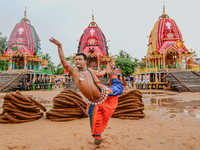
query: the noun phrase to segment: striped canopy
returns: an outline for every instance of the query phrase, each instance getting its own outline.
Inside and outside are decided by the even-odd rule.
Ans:
[[[155,23],[153,28],[149,37],[149,41],[148,46],[147,56],[150,54],[157,52],[162,52],[168,49],[168,48],[172,48],[178,51],[178,49],[181,49],[181,53],[182,52],[188,51],[184,44],[183,45],[183,40],[182,35],[179,28],[174,20],[169,18],[166,14],[163,14],[156,23]],[[181,46],[179,46],[177,48],[177,44]]]
[[[108,49],[107,45],[106,38],[101,30],[98,26],[93,25],[86,28],[84,32],[80,38],[79,42],[78,51],[76,52],[80,52],[87,53],[89,55],[91,52],[97,55],[102,56],[108,55]]]
[[[19,49],[18,48],[19,52],[21,47],[22,48],[26,50],[27,52],[28,50],[27,55],[36,55],[37,51],[40,50],[40,40],[36,32],[34,27],[30,24],[27,22],[23,22],[16,24],[16,25],[11,34],[8,41],[8,48],[4,55],[9,55],[6,53],[10,53],[9,52],[14,49],[13,48],[17,46]],[[21,51],[23,51],[22,49]]]

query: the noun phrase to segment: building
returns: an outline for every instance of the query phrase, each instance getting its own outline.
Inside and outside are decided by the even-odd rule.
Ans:
[[[82,52],[86,54],[88,58],[87,67],[92,68],[95,70],[101,70],[105,69],[108,62],[109,64],[112,60],[114,63],[115,59],[113,54],[111,57],[111,54],[109,55],[107,43],[106,38],[102,31],[98,26],[94,20],[94,16],[92,13],[92,21],[89,25],[84,31],[84,32],[81,36],[79,42],[77,54],[78,52]],[[115,71],[119,76],[121,73],[121,69],[117,69],[117,68],[112,71]]]

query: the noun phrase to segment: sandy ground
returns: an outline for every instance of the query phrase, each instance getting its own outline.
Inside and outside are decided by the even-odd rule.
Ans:
[[[144,98],[143,98],[145,105],[145,118],[138,120],[124,120],[115,118],[111,118],[106,129],[102,134],[104,147],[98,149],[101,150],[167,150],[186,150],[191,149],[200,150],[200,93],[181,93],[159,90],[142,90]],[[0,150],[85,150],[89,148],[93,142],[93,138],[91,137],[89,123],[89,117],[67,122],[53,122],[43,117],[38,120],[31,122],[19,124],[0,124]],[[53,91],[25,91],[21,94],[28,95],[32,95],[42,102],[47,106],[52,104],[53,97],[59,93],[63,89],[58,89]],[[1,98],[6,93],[0,93]],[[0,113],[2,112],[2,108],[0,108]],[[1,100],[0,107],[3,101]]]

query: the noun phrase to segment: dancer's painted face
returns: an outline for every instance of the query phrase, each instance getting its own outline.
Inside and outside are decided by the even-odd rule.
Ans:
[[[75,63],[76,67],[80,69],[85,67],[86,63],[86,60],[84,60],[84,56],[83,55],[80,55],[76,56],[76,60]]]

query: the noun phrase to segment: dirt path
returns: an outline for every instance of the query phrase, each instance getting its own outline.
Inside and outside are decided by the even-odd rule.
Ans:
[[[102,134],[103,138],[104,147],[98,150],[159,150],[180,150],[193,149],[197,150],[200,149],[200,118],[197,117],[200,113],[200,93],[180,93],[157,90],[152,90],[151,92],[143,90],[144,94],[145,110],[146,117],[139,120],[123,120],[115,118],[111,118],[106,129]],[[90,133],[89,118],[85,118],[67,122],[52,122],[44,117],[36,121],[19,124],[0,124],[0,149],[3,150],[82,150],[88,149],[93,142],[93,139]],[[54,96],[62,90],[60,89],[52,91],[29,91],[21,92],[25,95],[32,95],[41,100],[46,100],[45,105],[50,105]],[[6,93],[1,93],[0,96],[1,97]]]

